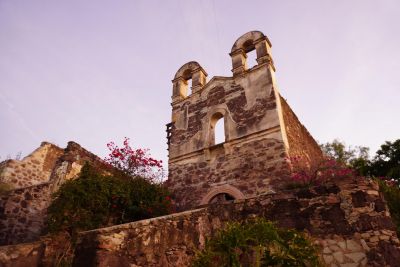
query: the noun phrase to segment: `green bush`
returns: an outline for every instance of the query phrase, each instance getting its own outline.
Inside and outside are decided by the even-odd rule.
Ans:
[[[62,231],[67,231],[72,234],[79,231],[92,229],[159,216],[172,212],[171,200],[168,191],[160,185],[151,183],[143,178],[137,177],[107,176],[99,174],[89,165],[85,165],[82,170],[80,176],[74,180],[68,181],[54,194],[54,200],[48,209],[48,228],[51,233]]]
[[[391,184],[386,181],[378,179],[377,180],[380,186],[380,190],[383,194],[386,201],[394,223],[396,224],[397,229],[397,233],[400,237],[400,190],[397,184],[393,183]]]
[[[253,221],[242,223],[234,222],[227,225],[225,229],[219,231],[215,236],[207,241],[204,250],[197,254],[192,264],[193,267],[229,267],[252,266],[256,267],[269,266],[292,266],[322,266],[318,256],[318,250],[304,234],[294,230],[282,229],[275,226],[275,224],[264,219],[258,219]]]

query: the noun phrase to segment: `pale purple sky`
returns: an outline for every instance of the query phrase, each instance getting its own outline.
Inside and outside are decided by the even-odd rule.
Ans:
[[[98,1],[67,0],[63,1],[0,0],[0,155],[3,160],[9,153],[12,157],[20,151],[24,157],[46,140],[64,148],[69,140],[77,142],[87,149],[101,156],[107,153],[106,143],[111,140],[121,143],[124,136],[130,137],[135,146],[150,148],[152,156],[167,161],[165,125],[170,121],[171,108],[172,78],[180,66],[191,60],[197,60],[209,74],[209,80],[213,76],[231,76],[231,61],[228,54],[235,40],[248,31],[259,30],[268,36],[273,45],[272,50],[277,71],[276,75],[281,93],[317,141],[326,142],[338,137],[348,144],[370,146],[373,154],[385,140],[400,139],[400,14],[400,1],[394,0],[278,1],[205,1],[148,1]]]

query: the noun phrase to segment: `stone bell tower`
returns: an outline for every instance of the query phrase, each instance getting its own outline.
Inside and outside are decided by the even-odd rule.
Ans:
[[[271,43],[265,35],[258,31],[252,31],[243,35],[234,43],[230,55],[232,59],[232,77],[215,76],[207,82],[207,73],[198,63],[193,61],[185,64],[178,70],[173,80],[172,111],[172,122],[167,125],[167,132],[169,152],[169,176],[167,185],[174,195],[179,210],[191,209],[201,205],[219,201],[230,201],[278,191],[290,172],[290,163],[287,158],[294,155],[300,156],[309,162],[322,156],[319,146],[301,123],[283,98],[279,94],[274,75],[275,69],[271,54]],[[218,121],[223,122],[225,141],[215,144],[215,126]],[[256,50],[258,64],[250,69],[247,66],[247,53]],[[188,80],[192,81],[191,94],[188,94]]]

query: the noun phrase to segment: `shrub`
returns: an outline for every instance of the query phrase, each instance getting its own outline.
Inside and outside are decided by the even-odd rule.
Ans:
[[[390,180],[385,180],[385,178],[377,179],[377,180],[380,186],[380,192],[383,193],[385,199],[387,203],[389,210],[391,214],[391,217],[397,228],[397,233],[400,237],[400,189],[396,182],[394,182]]]
[[[65,182],[54,196],[54,200],[48,209],[48,226],[50,232],[57,232],[63,230],[73,234],[77,231],[92,229],[159,216],[172,212],[172,206],[168,191],[160,185],[153,184],[141,177],[124,177],[126,178],[98,174],[93,168],[86,164],[83,168],[80,175],[77,179]]]
[[[307,163],[304,159],[298,156],[295,156],[288,159],[292,166],[292,172],[290,181],[287,183],[286,187],[290,189],[291,188],[308,187],[322,184],[339,179],[343,179],[350,176],[355,175],[354,171],[347,167],[343,164],[333,159],[327,158],[317,162],[315,162],[311,165]]]
[[[242,223],[236,222],[227,224],[226,228],[220,231],[212,238],[206,241],[206,245],[203,251],[197,253],[192,265],[194,267],[228,267],[253,266],[257,267],[266,266],[322,266],[317,254],[318,250],[304,234],[297,231],[278,228],[275,224],[264,219],[257,219],[252,221]]]

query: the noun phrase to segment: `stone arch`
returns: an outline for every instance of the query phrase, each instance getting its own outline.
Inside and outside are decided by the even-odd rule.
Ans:
[[[270,63],[273,67],[270,50],[272,45],[266,36],[262,32],[258,31],[251,31],[246,33],[237,39],[232,47],[230,55],[232,58],[232,64],[233,68],[232,71],[234,75],[242,73],[247,70],[247,56],[246,54],[256,49],[257,61],[258,65],[265,63]]]
[[[190,61],[179,68],[175,75],[173,81],[172,79],[173,85],[173,100],[180,100],[186,98],[188,95],[188,80],[192,79],[192,93],[198,92],[206,83],[206,78],[208,74],[205,71],[198,62],[194,61]]]
[[[209,204],[212,199],[219,194],[227,194],[231,196],[235,199],[244,199],[245,197],[245,195],[239,190],[235,187],[227,184],[220,186],[214,188],[206,194],[203,198],[200,203],[200,205],[204,205]]]
[[[272,46],[269,40],[268,39],[262,32],[258,31],[251,31],[244,34],[236,40],[233,46],[232,45],[231,53],[233,53],[240,49],[242,49],[246,51],[244,52],[248,52],[255,49],[255,43],[258,41],[263,40],[267,40],[268,44]]]

